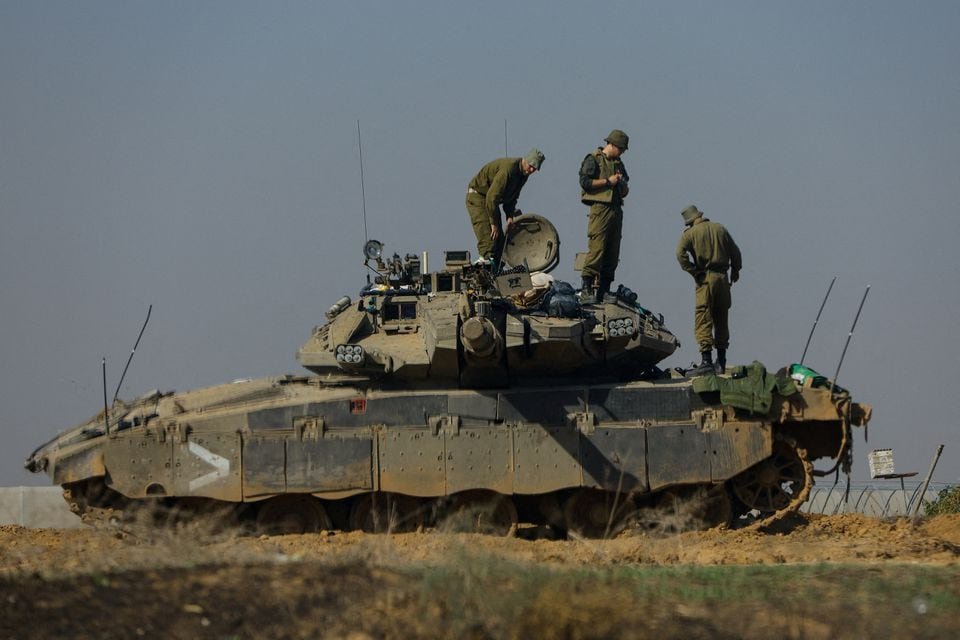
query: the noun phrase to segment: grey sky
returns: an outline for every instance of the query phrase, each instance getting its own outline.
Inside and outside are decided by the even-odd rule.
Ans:
[[[692,332],[693,285],[673,259],[683,208],[692,202],[729,228],[744,252],[745,267],[733,295],[731,361],[760,360],[773,369],[798,359],[829,279],[838,277],[806,362],[832,375],[865,286],[873,286],[838,381],[875,409],[868,444],[857,434],[853,479],[867,479],[866,451],[892,446],[899,471],[926,471],[937,443],[947,444],[935,480],[960,483],[957,400],[960,214],[960,2],[582,2],[568,8],[553,2],[350,2],[0,2],[0,486],[47,482],[22,470],[22,460],[38,444],[101,408],[100,360],[107,357],[111,394],[150,304],[155,311],[120,395],[131,397],[153,388],[182,390],[247,377],[300,372],[293,353],[337,296],[355,294],[363,280],[361,205],[356,123],[362,126],[368,228],[390,253],[429,250],[435,264],[444,248],[476,248],[463,204],[467,181],[484,162],[504,154],[504,119],[510,156],[538,145],[547,159],[521,195],[520,208],[550,217],[562,236],[560,279],[574,280],[573,254],[585,249],[585,209],[577,199],[579,161],[615,126],[632,135],[625,161],[632,177],[619,279],[638,292],[642,304],[663,314],[684,347],[664,364],[682,366],[697,358]]]

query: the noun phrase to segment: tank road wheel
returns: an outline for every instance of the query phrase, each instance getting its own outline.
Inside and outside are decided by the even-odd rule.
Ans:
[[[748,511],[757,511],[761,518],[755,524],[759,526],[767,525],[799,509],[808,496],[813,483],[812,465],[808,459],[806,450],[798,446],[794,439],[778,436],[774,443],[772,456],[735,477],[730,482],[734,495]]]
[[[672,533],[686,530],[702,530],[729,525],[733,517],[733,504],[729,493],[724,485],[693,485],[695,486],[675,487],[664,491],[658,496],[654,512],[658,520],[651,528],[659,528]]]
[[[419,501],[415,498],[399,494],[387,493],[369,493],[357,497],[354,501],[350,511],[349,524],[351,529],[372,533],[408,532],[414,530],[423,523],[423,511]]]
[[[447,530],[498,535],[509,535],[515,531],[519,518],[515,504],[509,496],[490,491],[468,491],[452,496],[452,501],[443,520],[443,525]]]
[[[306,494],[286,494],[269,499],[260,505],[257,514],[256,522],[258,531],[270,535],[279,535],[315,532],[332,528],[332,524],[322,504],[318,499]]]
[[[631,496],[593,489],[582,488],[573,493],[564,504],[564,517],[568,534],[576,538],[606,538],[614,536],[624,529],[630,518],[637,512]]]

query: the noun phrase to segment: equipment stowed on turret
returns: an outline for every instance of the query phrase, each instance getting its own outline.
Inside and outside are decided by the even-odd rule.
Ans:
[[[442,271],[422,274],[418,257],[412,254],[383,261],[381,244],[370,240],[364,253],[368,264],[377,274],[372,284],[362,290],[357,304],[335,305],[340,311],[317,329],[296,355],[301,364],[315,373],[334,377],[340,374],[361,375],[392,386],[422,380],[441,386],[492,387],[530,384],[531,380],[581,375],[599,379],[640,378],[651,373],[657,363],[677,349],[677,339],[663,326],[662,319],[636,304],[636,295],[628,295],[585,309],[575,308],[564,315],[550,314],[549,298],[563,287],[547,278],[542,286],[544,303],[534,308],[524,304],[523,295],[535,290],[532,276],[552,271],[559,262],[559,239],[553,225],[542,216],[526,215],[516,218],[506,241],[500,271],[484,265],[471,265],[468,251],[446,251]],[[363,353],[362,361],[336,359],[338,352]]]
[[[747,520],[767,523],[799,509],[813,483],[813,459],[847,459],[850,425],[866,424],[870,410],[808,368],[796,387],[787,374],[772,376],[757,362],[744,377],[751,387],[727,378],[696,391],[692,380],[656,368],[679,344],[661,318],[639,304],[637,294],[624,286],[597,304],[580,304],[571,286],[548,275],[559,261],[559,239],[553,225],[543,217],[524,214],[513,221],[500,265],[474,265],[467,251],[446,251],[440,270],[429,271],[426,257],[410,254],[384,259],[382,243],[368,241],[363,256],[374,275],[354,298],[340,297],[296,354],[299,362],[316,375],[267,378],[177,393],[151,393],[129,403],[116,400],[106,422],[98,415],[41,446],[27,459],[27,469],[47,472],[76,511],[87,518],[114,517],[142,504],[194,513],[227,508],[266,531],[311,531],[329,527],[397,531],[465,516],[471,529],[509,531],[521,522],[546,524],[582,536],[609,535],[650,513],[673,509],[700,527]]]

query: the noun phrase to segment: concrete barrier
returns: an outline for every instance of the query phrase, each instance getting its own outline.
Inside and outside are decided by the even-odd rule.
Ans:
[[[62,489],[56,485],[51,487],[0,487],[0,525],[14,524],[32,528],[77,528],[83,526],[79,517],[71,512],[62,495]]]

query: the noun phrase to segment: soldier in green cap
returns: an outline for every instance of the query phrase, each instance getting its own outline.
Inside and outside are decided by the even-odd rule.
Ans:
[[[522,214],[516,206],[519,195],[529,176],[539,170],[545,158],[543,153],[534,147],[523,158],[509,157],[493,160],[482,167],[469,183],[466,196],[466,206],[477,240],[477,249],[481,260],[497,262],[502,252],[505,234],[510,228],[514,217]],[[501,223],[500,210],[501,206],[506,218],[506,228]]]
[[[725,227],[704,217],[702,212],[695,206],[689,206],[681,213],[686,227],[676,248],[676,256],[682,269],[690,274],[696,282],[695,307],[695,335],[701,354],[701,363],[688,373],[695,376],[714,373],[712,349],[717,348],[717,368],[721,374],[725,372],[726,352],[729,345],[728,312],[731,305],[731,284],[738,281],[742,265],[742,256],[739,248]]]
[[[588,221],[588,249],[582,269],[582,283],[581,302],[590,303],[601,301],[613,282],[618,263],[622,230],[622,204],[629,191],[628,183],[629,177],[621,159],[628,147],[629,137],[622,130],[614,129],[604,140],[606,144],[586,156],[581,165],[579,176],[582,203],[589,206]]]

